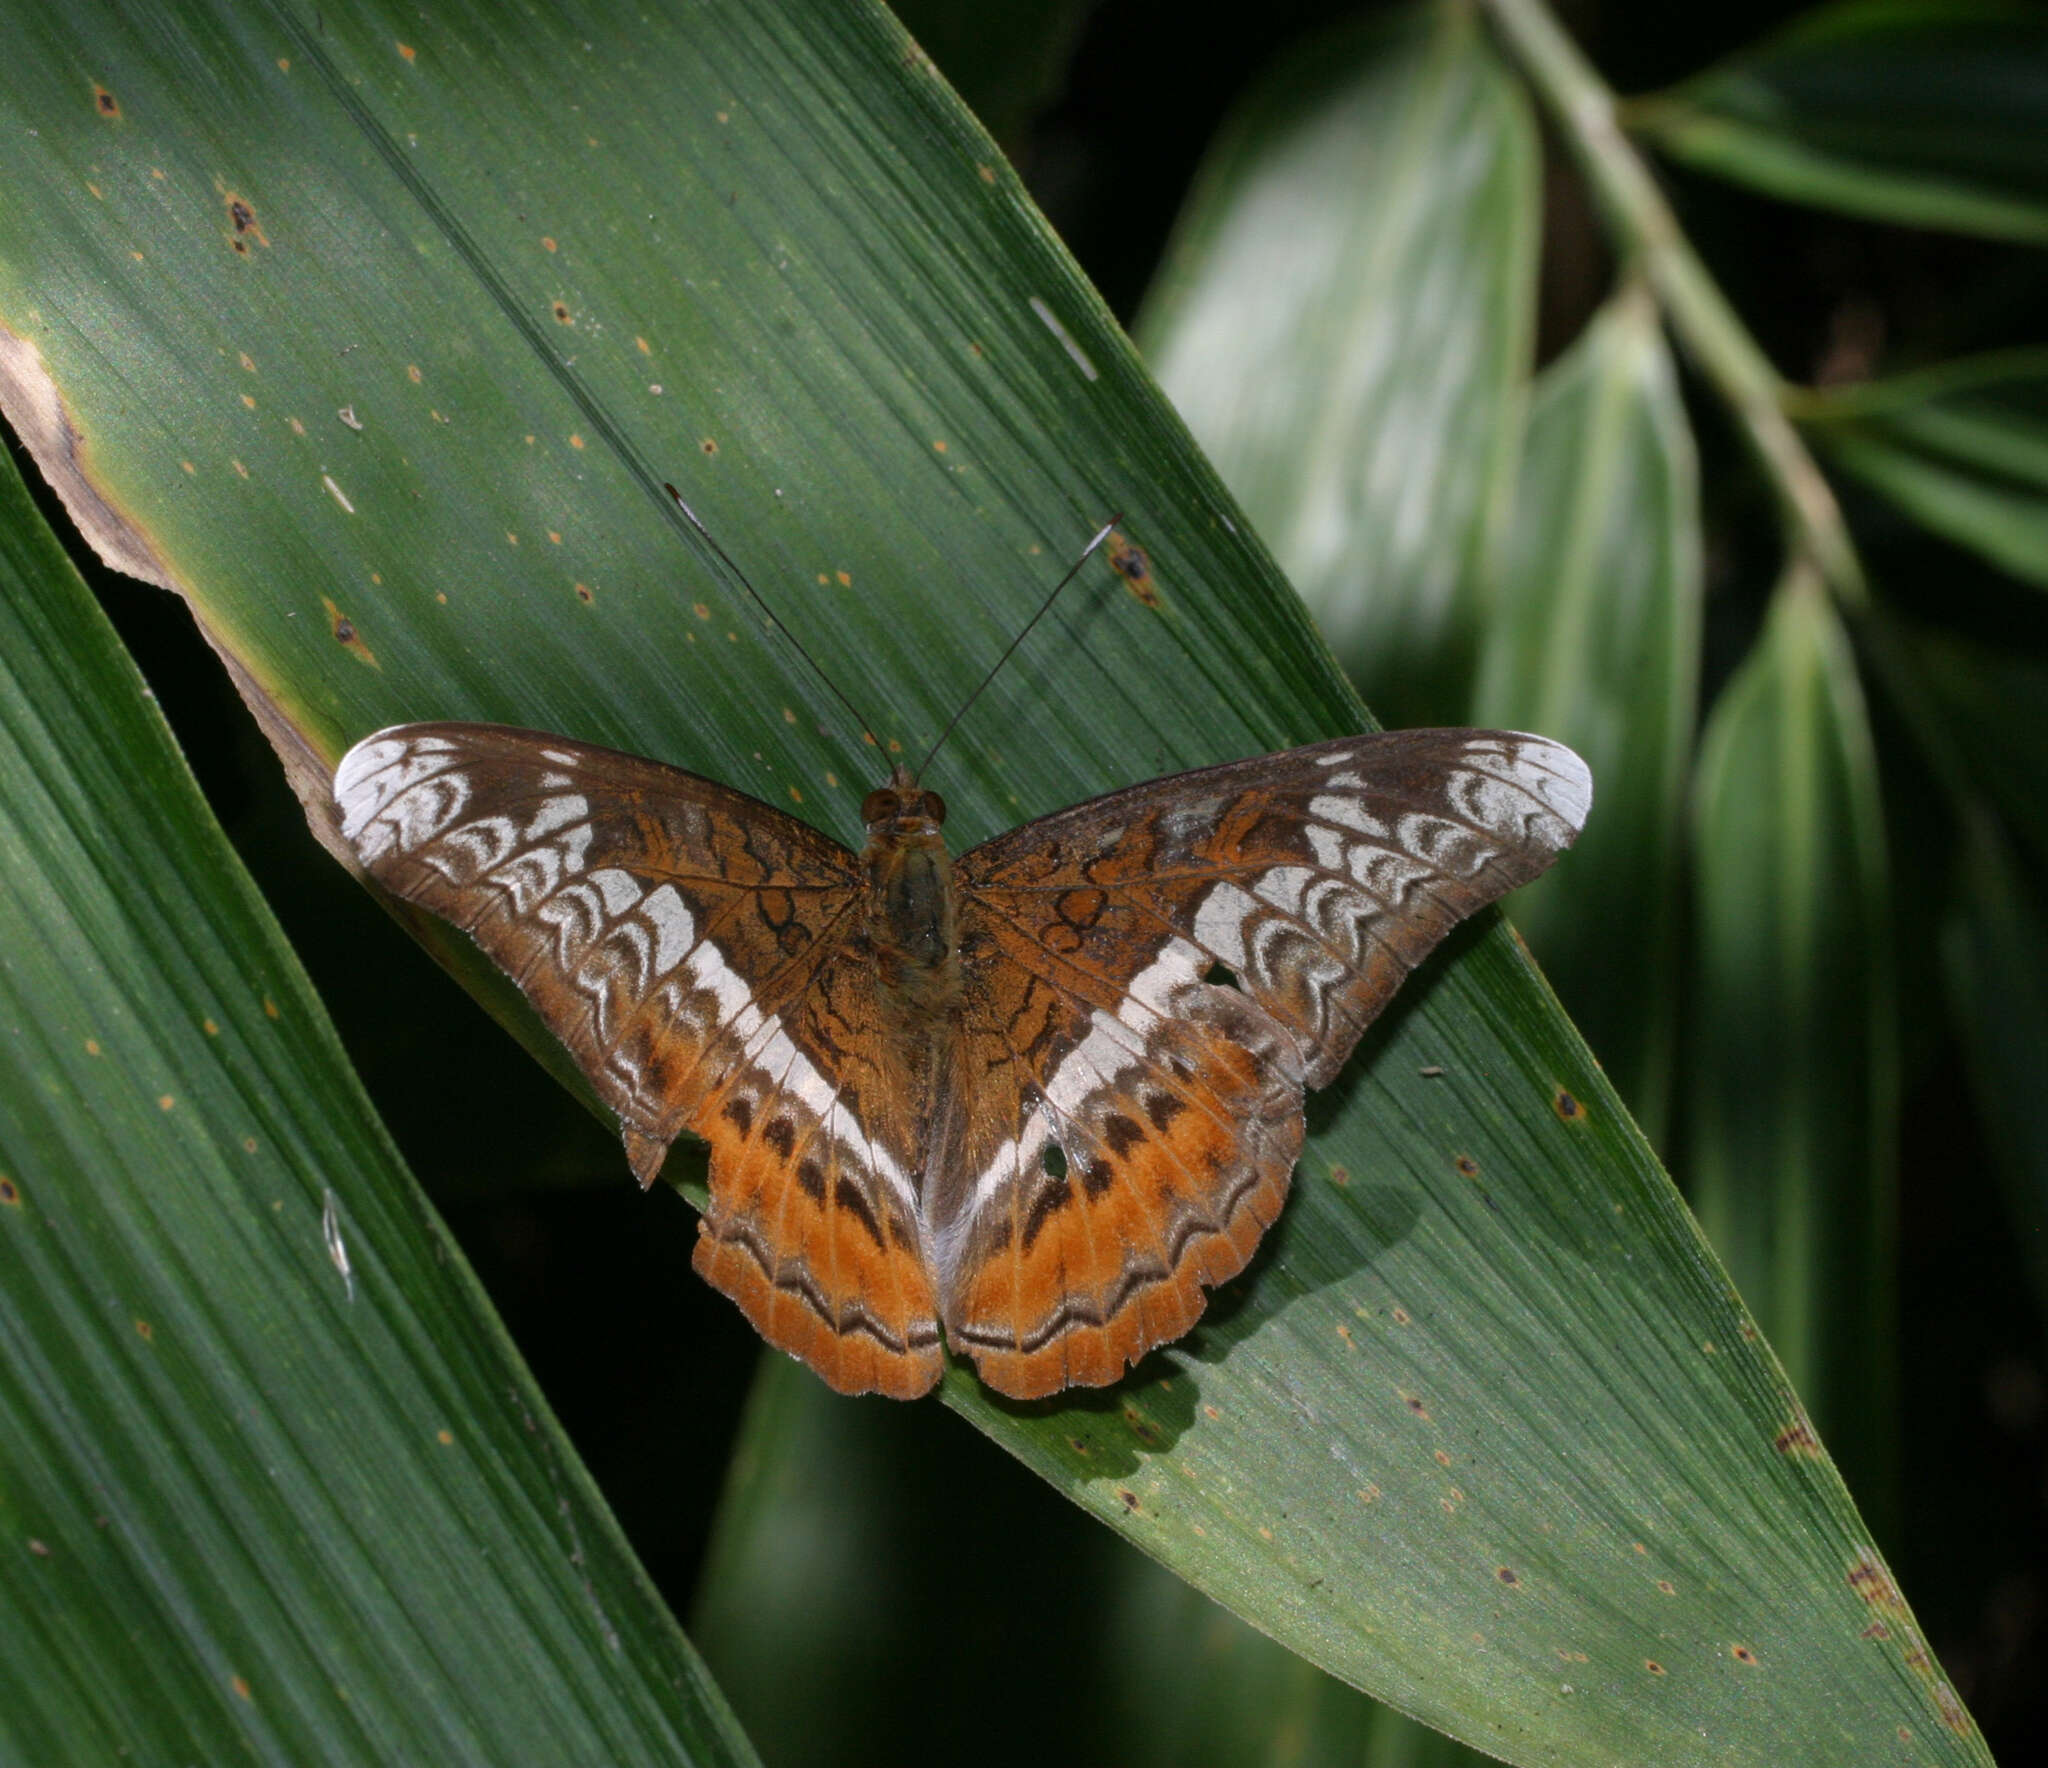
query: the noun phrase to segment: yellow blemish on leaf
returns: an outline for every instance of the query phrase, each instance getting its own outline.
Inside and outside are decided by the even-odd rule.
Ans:
[[[408,364],[406,372],[409,380],[416,385],[421,384],[423,380],[422,372],[417,364]]]
[[[643,355],[651,356],[652,352],[650,343],[642,336],[635,335],[635,345]]]
[[[231,457],[230,465],[238,476],[246,480],[250,477],[249,473],[245,465],[237,458]]]
[[[188,460],[180,460],[181,469],[190,476],[196,476],[196,468],[192,462]]]
[[[508,530],[506,533],[506,538],[508,545],[515,547],[519,546],[519,540],[516,532]]]
[[[247,372],[256,373],[256,365],[248,353],[240,352],[238,359],[241,367]]]
[[[824,781],[828,788],[838,788],[839,781],[835,773],[827,771],[824,776]]]
[[[948,446],[947,441],[942,440],[934,440],[932,445],[935,452],[942,454],[948,453]]]
[[[453,1433],[445,1427],[436,1432],[436,1440],[443,1447],[453,1446],[455,1439]]]
[[[137,1319],[134,1323],[137,1334],[146,1341],[153,1341],[153,1327],[151,1323],[145,1320]]]
[[[297,436],[304,437],[306,433],[304,425],[296,416],[288,417],[288,425]]]
[[[414,63],[416,59],[416,50],[411,46],[401,41],[395,45],[401,57],[409,63]]]
[[[835,574],[837,582],[843,587],[851,588],[853,580],[849,572],[841,570]]]
[[[219,1035],[220,1028],[217,1022],[209,1016],[202,1019],[202,1028],[205,1034],[210,1037]]]
[[[252,1701],[252,1696],[250,1687],[246,1680],[238,1674],[231,1678],[231,1687],[237,1696],[245,1701]]]
[[[252,411],[256,409],[257,402],[253,395],[245,393],[240,396],[244,407]]]
[[[701,602],[697,602],[692,605],[693,614],[701,621],[708,621],[711,616],[708,606]]]
[[[241,1144],[245,1152],[254,1155],[258,1149],[258,1144],[256,1139],[252,1137],[246,1137]]]
[[[173,1095],[166,1093],[158,1097],[157,1102],[160,1111],[169,1112],[175,1108],[176,1101]]]
[[[547,532],[550,543],[558,546],[562,544],[562,535],[557,531],[550,529]]]
[[[289,57],[279,57],[276,64],[281,72],[289,74],[292,65]]]
[[[786,706],[781,709],[784,722],[793,726],[796,722],[796,715],[793,709]]]
[[[801,804],[804,800],[800,788],[793,784],[788,789],[793,802]]]
[[[569,438],[569,444],[572,449],[579,451],[585,449],[585,443],[580,434],[572,433]]]
[[[977,164],[977,171],[983,182],[992,185],[996,182],[996,174],[994,168],[986,164]]]
[[[102,1048],[97,1039],[88,1037],[84,1041],[83,1047],[87,1054],[96,1057],[102,1053]]]
[[[552,254],[558,252],[559,248],[555,239],[550,236],[542,236],[540,243],[544,250]]]

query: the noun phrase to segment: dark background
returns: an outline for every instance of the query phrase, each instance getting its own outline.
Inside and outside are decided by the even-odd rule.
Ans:
[[[439,1203],[650,1570],[685,1623],[760,1344],[733,1309],[688,1272],[695,1217],[674,1193],[639,1196],[612,1132],[518,1060],[501,1032],[311,842],[270,755],[179,601],[81,562],[162,701],[211,799],[286,926],[413,1168]],[[1933,1010],[1909,1021],[1901,1247],[1907,1497],[1904,1538],[1883,1542],[1946,1668],[2001,1756],[2018,1763],[2047,1729],[2048,1358],[1954,1050]],[[1113,1738],[1114,1675],[1091,1628],[1074,1624],[1124,1548],[941,1409],[865,1403],[862,1454],[890,1486],[898,1608],[928,1624],[923,1646],[837,1718],[831,1760],[1088,1758],[1079,1737]],[[905,20],[996,133],[1078,259],[1126,322],[1139,306],[1204,149],[1235,99],[1283,49],[1361,8],[1300,0],[1229,9],[1227,28],[1172,0],[1107,0],[1099,6],[918,0]],[[1777,204],[1660,166],[1686,230],[1772,359],[1794,381],[1850,379],[2043,336],[2048,254],[1872,225]],[[1695,399],[1709,521],[1709,688],[1749,641],[1778,560],[1767,501],[1710,401]],[[1887,599],[2040,656],[2048,654],[2048,606],[1850,496],[1858,539]],[[1749,44],[1795,9],[1743,0],[1710,8],[1580,4],[1562,11],[1602,74],[1623,94],[1653,91]],[[1539,352],[1546,359],[1568,342],[1606,291],[1610,264],[1572,170],[1550,144]],[[1915,790],[1915,764],[1879,701],[1874,707],[1890,799]],[[1907,947],[1917,938],[1911,854],[1898,879]],[[1907,1001],[1932,984],[1926,955],[1902,952]]]

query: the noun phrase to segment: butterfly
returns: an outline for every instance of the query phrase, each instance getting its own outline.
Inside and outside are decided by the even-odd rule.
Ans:
[[[901,766],[862,805],[866,842],[858,854],[774,806],[667,764],[531,731],[471,723],[416,723],[382,730],[347,751],[332,784],[344,836],[377,883],[465,929],[523,991],[620,1121],[631,1170],[648,1187],[684,1130],[709,1144],[709,1196],[692,1262],[764,1335],[840,1390],[916,1398],[938,1382],[949,1349],[998,1392],[1021,1400],[1116,1381],[1142,1354],[1189,1331],[1213,1287],[1240,1272],[1281,1210],[1303,1139],[1303,1089],[1327,1085],[1404,977],[1460,920],[1541,872],[1577,835],[1591,803],[1591,776],[1574,752],[1541,736],[1455,728],[1355,736],[1155,779],[1029,822],[951,859],[942,800]]]

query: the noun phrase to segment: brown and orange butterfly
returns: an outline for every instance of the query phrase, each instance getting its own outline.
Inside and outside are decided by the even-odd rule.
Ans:
[[[865,800],[866,845],[858,855],[769,804],[667,765],[526,730],[425,722],[383,730],[347,752],[333,782],[344,834],[377,882],[463,927],[521,988],[621,1120],[631,1168],[646,1186],[683,1130],[710,1144],[709,1201],[693,1262],[766,1336],[843,1391],[918,1397],[941,1377],[944,1343],[994,1389],[1022,1399],[1116,1380],[1141,1354],[1188,1331],[1214,1285],[1239,1272],[1281,1210],[1303,1137],[1303,1087],[1328,1084],[1403,978],[1458,921],[1540,873],[1578,834],[1591,800],[1589,772],[1573,752],[1537,735],[1422,729],[1353,737],[1152,780],[1028,823],[951,860],[941,834],[945,806],[903,768]]]

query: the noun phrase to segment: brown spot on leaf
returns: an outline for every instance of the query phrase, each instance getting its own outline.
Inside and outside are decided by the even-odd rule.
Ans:
[[[1420,1396],[1403,1391],[1400,1397],[1412,1414],[1425,1421],[1430,1421],[1430,1414]]]
[[[1350,1183],[1350,1174],[1345,1166],[1333,1163],[1330,1169],[1330,1178],[1333,1183],[1341,1188],[1348,1187]]]
[[[1653,1675],[1660,1676],[1667,1674],[1665,1667],[1656,1659],[1645,1659],[1645,1669]]]
[[[8,1177],[0,1176],[0,1206],[18,1207],[21,1202],[21,1192],[15,1181]]]
[[[1148,608],[1157,609],[1162,603],[1161,593],[1152,573],[1149,555],[1119,529],[1111,534],[1106,546],[1107,556],[1112,566],[1124,580],[1132,595]]]
[[[153,1325],[145,1320],[138,1319],[134,1323],[137,1334],[146,1341],[153,1341]]]
[[[1480,1169],[1477,1162],[1466,1155],[1460,1154],[1454,1160],[1455,1169],[1464,1177],[1475,1178],[1479,1175]]]
[[[1135,1513],[1140,1509],[1139,1501],[1135,1493],[1127,1488],[1119,1488],[1117,1495],[1128,1511]]]
[[[570,310],[565,303],[558,300],[552,304],[551,311],[557,322],[564,325],[573,325],[573,320]]]
[[[1758,1660],[1753,1650],[1746,1645],[1738,1643],[1731,1646],[1730,1653],[1735,1660],[1746,1665],[1756,1665]]]
[[[1820,1459],[1821,1445],[1809,1421],[1802,1415],[1778,1433],[1774,1440],[1774,1448],[1780,1453],[1808,1459]]]
[[[105,87],[95,83],[93,88],[95,109],[100,116],[109,120],[119,121],[122,117],[122,111],[118,101],[112,93]]]
[[[361,637],[352,620],[340,610],[330,598],[322,596],[322,605],[328,617],[333,638],[360,661],[374,668],[381,668],[374,654]]]
[[[1519,1575],[1510,1567],[1502,1566],[1497,1568],[1496,1577],[1502,1584],[1510,1586],[1518,1586],[1520,1582]]]
[[[1555,1093],[1553,1103],[1554,1109],[1561,1120],[1569,1123],[1580,1121],[1584,1114],[1584,1108],[1574,1095],[1560,1086]]]
[[[574,591],[579,600],[587,604],[593,600],[592,592],[585,583],[579,581],[574,584]]]

